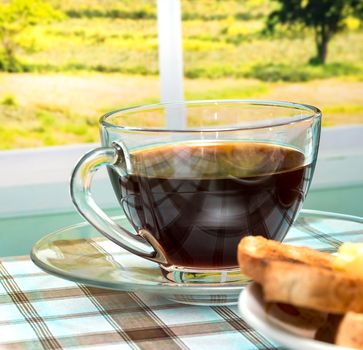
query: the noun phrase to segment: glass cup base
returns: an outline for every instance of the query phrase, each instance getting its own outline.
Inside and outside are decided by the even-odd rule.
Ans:
[[[164,277],[168,280],[175,283],[186,284],[218,284],[216,285],[225,284],[246,282],[248,278],[241,274],[240,269],[236,267],[225,269],[194,269],[175,266],[167,266],[160,265],[160,268]]]

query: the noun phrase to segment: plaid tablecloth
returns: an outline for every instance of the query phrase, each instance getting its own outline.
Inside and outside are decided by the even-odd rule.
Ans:
[[[104,350],[113,349],[163,349],[234,350],[279,349],[274,343],[250,328],[238,313],[237,306],[220,306],[200,307],[173,303],[157,295],[121,292],[84,286],[47,274],[35,266],[27,256],[0,259],[0,349],[66,349],[71,350],[100,349]],[[306,237],[294,235],[294,230],[289,233],[287,242],[299,245],[308,245],[327,251],[335,251],[342,241],[351,241],[362,240],[363,233],[361,225],[337,220],[329,222],[330,226],[322,229],[319,221],[314,225],[306,225],[302,219],[298,225],[305,225]]]
[[[127,293],[84,286],[49,275],[35,266],[27,256],[1,259],[0,268],[0,349],[64,349],[81,350],[136,349],[220,349],[275,349],[274,345],[267,339],[250,328],[238,315],[237,306],[225,307],[218,306],[208,307],[177,304],[155,295],[140,293]]]

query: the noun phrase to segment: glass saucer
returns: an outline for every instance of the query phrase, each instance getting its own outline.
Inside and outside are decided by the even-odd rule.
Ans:
[[[79,283],[104,288],[126,291],[140,291],[158,294],[176,302],[200,305],[228,305],[237,303],[240,292],[249,281],[240,274],[240,278],[231,282],[215,283],[197,283],[190,279],[180,283],[171,281],[166,278],[157,264],[135,256],[107,239],[88,223],[75,224],[45,236],[34,245],[31,254],[33,262],[48,273]],[[323,212],[303,210],[294,224],[284,241],[291,244],[309,246],[322,251],[335,252],[337,248],[344,241],[355,241],[362,240],[363,234],[363,219],[351,216]],[[130,229],[127,219],[122,216],[114,218],[120,225]]]

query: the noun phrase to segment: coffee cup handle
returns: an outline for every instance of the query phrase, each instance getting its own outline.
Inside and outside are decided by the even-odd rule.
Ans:
[[[119,173],[121,171],[113,165],[125,161],[124,153],[118,144],[114,144],[114,147],[103,147],[94,149],[87,153],[79,160],[74,169],[71,178],[70,189],[72,200],[80,214],[106,237],[123,248],[139,256],[158,263],[165,264],[167,263],[163,250],[153,236],[147,230],[143,229],[139,230],[136,235],[128,231],[119,225],[113,220],[97,205],[92,196],[91,187],[93,176],[100,167],[105,166],[112,168]]]

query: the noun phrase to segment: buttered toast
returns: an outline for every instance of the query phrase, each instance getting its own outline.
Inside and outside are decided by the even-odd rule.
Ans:
[[[333,264],[334,256],[330,254],[321,252],[305,247],[296,247],[260,237],[249,236],[241,240],[238,249],[238,259],[242,273],[263,285],[264,297],[266,301],[282,302],[319,311],[341,314],[350,311],[363,313],[363,278],[359,278],[340,271],[335,270]]]
[[[336,257],[331,254],[317,251],[307,247],[296,247],[257,236],[250,236],[242,239],[238,247],[238,259],[241,272],[260,284],[263,290],[263,294],[265,302],[274,302],[288,304],[337,316],[339,320],[339,326],[334,328],[336,332],[333,336],[336,344],[363,350],[363,276],[336,269],[335,261]]]
[[[269,240],[261,236],[245,236],[240,242],[238,248],[238,260],[242,273],[246,275],[257,282],[262,283],[264,276],[265,269],[272,261],[289,262],[293,264],[302,264],[330,269],[332,268],[333,260],[333,256],[332,255],[321,252],[305,247],[296,247],[281,243],[273,240]]]

